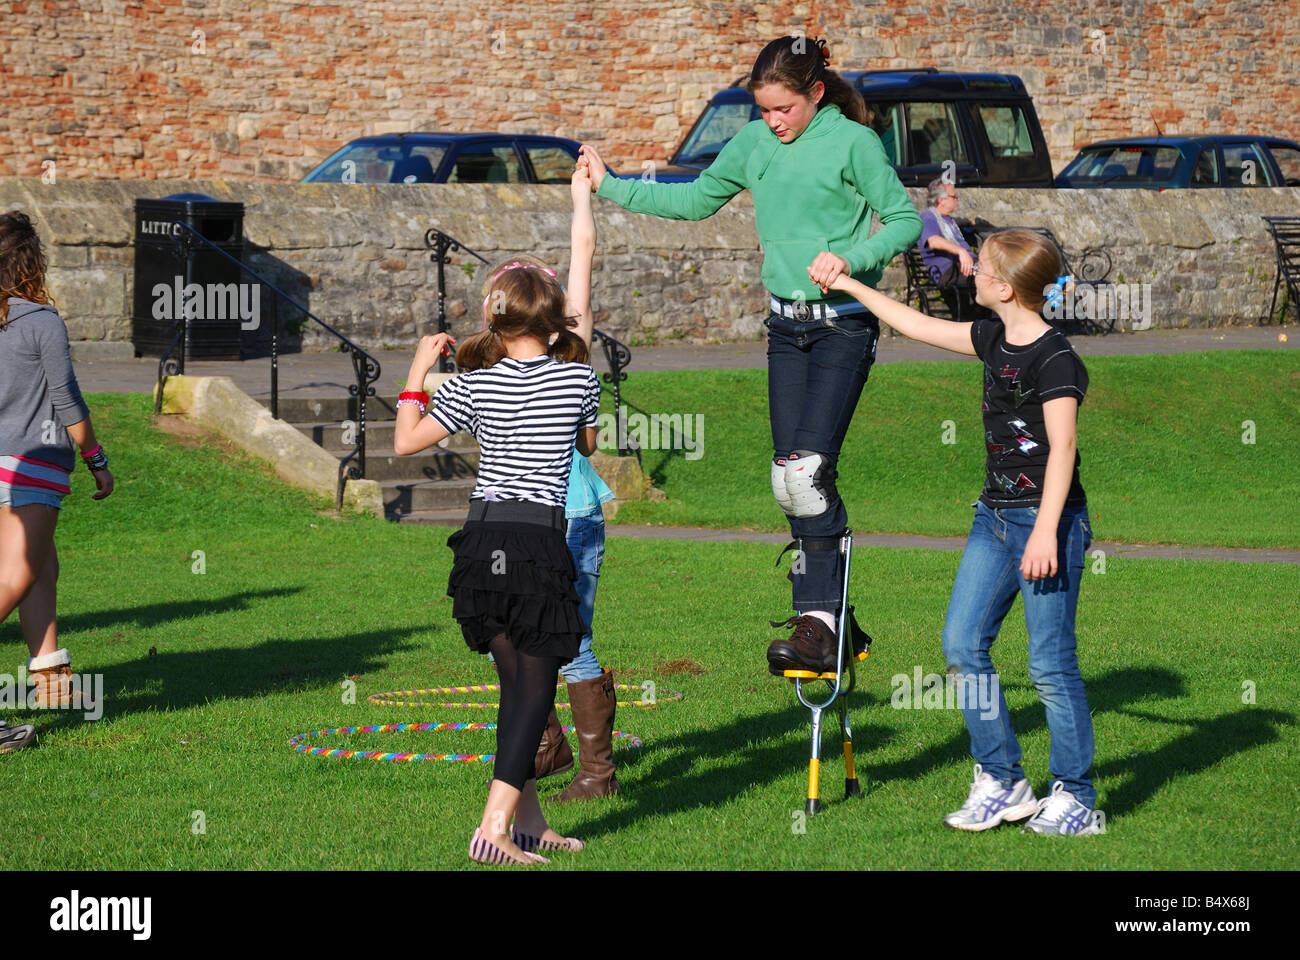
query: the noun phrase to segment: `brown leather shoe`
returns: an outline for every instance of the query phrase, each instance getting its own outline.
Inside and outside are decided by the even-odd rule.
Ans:
[[[573,752],[559,722],[556,710],[552,706],[534,761],[535,778],[539,780],[571,770],[574,764]]]
[[[565,790],[548,798],[548,802],[562,802],[616,795],[620,790],[612,760],[612,734],[617,702],[612,671],[605,667],[601,676],[587,681],[568,684],[568,693],[579,738],[579,773]]]
[[[769,646],[767,653],[770,673],[780,677],[785,670],[803,670],[819,673],[836,672],[836,658],[838,638],[822,620],[809,614],[796,618],[792,617],[786,621],[769,621],[773,627],[794,627],[793,634],[787,639],[778,639]]]

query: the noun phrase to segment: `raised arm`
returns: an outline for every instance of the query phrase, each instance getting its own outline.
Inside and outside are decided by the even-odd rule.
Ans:
[[[712,163],[693,182],[665,184],[635,177],[620,178],[607,173],[604,163],[595,149],[586,143],[581,148],[582,156],[588,160],[592,185],[599,196],[609,199],[630,211],[681,220],[700,220],[712,215],[738,193],[749,186],[744,169],[750,153],[754,148],[761,121],[753,121],[727,143]]]
[[[959,323],[927,316],[846,275],[840,275],[830,284],[830,289],[846,292],[857,299],[882,321],[909,338],[957,353],[974,356],[975,351],[971,338],[971,322]]]
[[[571,251],[566,294],[569,309],[580,318],[574,332],[591,348],[594,320],[591,310],[591,279],[596,237],[596,230],[592,210],[591,189],[588,162],[581,158],[570,182],[574,209],[571,227]]]

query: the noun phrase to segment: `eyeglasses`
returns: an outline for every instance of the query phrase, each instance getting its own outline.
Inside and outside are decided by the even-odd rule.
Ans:
[[[1005,283],[1010,283],[1010,282],[990,272],[986,269],[982,267],[981,263],[977,260],[973,266],[973,275],[981,275]]]

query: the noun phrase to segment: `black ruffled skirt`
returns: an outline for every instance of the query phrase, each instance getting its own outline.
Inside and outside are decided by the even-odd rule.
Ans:
[[[587,629],[580,615],[579,599],[575,588],[576,568],[562,531],[534,524],[469,522],[446,541],[455,556],[446,593],[453,598],[453,613],[471,650],[487,654],[490,638],[504,632],[518,651],[535,656],[556,656],[568,661],[577,656],[581,640]]]

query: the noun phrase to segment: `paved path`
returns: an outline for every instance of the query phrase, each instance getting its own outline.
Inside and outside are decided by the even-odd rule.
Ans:
[[[1139,333],[1073,338],[1072,343],[1083,357],[1185,352],[1230,349],[1300,349],[1300,331],[1294,326],[1240,327],[1212,329],[1154,330]],[[632,348],[632,362],[627,373],[697,369],[766,369],[766,342],[710,345],[678,345]],[[338,396],[354,379],[350,359],[336,352],[291,354],[281,357],[279,371],[281,396]],[[157,376],[157,359],[142,358],[137,360],[109,361],[78,360],[74,367],[84,392],[151,392]],[[201,376],[230,376],[249,396],[270,396],[270,359],[237,362],[193,361],[187,364],[186,374]],[[896,336],[883,338],[878,350],[878,362],[952,360],[954,354]],[[412,350],[382,350],[374,352],[382,367],[380,390],[385,393],[395,393],[409,366]],[[1279,341],[1279,334],[1287,336],[1286,342]]]

